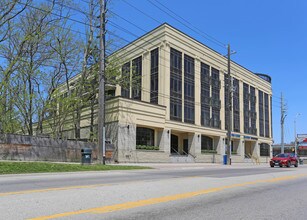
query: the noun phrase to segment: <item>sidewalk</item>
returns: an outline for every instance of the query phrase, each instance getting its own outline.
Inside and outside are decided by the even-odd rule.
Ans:
[[[256,164],[250,163],[232,163],[232,165],[225,165],[218,163],[120,163],[116,165],[127,165],[140,166],[144,166],[151,167],[155,169],[175,169],[182,168],[180,169],[191,168],[239,168],[252,168],[269,167],[269,164],[267,163]]]

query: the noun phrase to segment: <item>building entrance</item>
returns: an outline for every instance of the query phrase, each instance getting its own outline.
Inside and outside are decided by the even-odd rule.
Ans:
[[[245,152],[244,150],[245,154],[246,159],[247,158],[251,158],[253,154],[253,142],[249,141],[245,141],[245,146],[244,144],[245,148],[244,146]]]
[[[171,134],[171,153],[179,154],[177,153],[179,153],[179,149],[178,144],[179,144],[178,137],[177,135]]]
[[[189,153],[189,146],[188,139],[184,139],[183,142],[183,153],[184,155],[188,155]]]

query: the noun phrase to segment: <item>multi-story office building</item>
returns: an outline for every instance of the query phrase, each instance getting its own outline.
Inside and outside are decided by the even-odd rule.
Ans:
[[[121,162],[168,162],[175,161],[198,162],[221,162],[225,151],[229,118],[228,105],[230,97],[227,91],[228,83],[227,60],[224,56],[182,32],[167,24],[163,24],[119,50],[112,55],[126,62],[122,66],[122,75],[130,76],[131,80],[126,88],[116,85],[115,96],[107,101],[106,108],[106,137],[111,139],[116,148],[114,153],[117,160]],[[268,75],[254,73],[235,62],[231,62],[231,80],[232,88],[231,97],[233,105],[232,112],[232,162],[243,162],[252,157],[264,162],[271,156],[272,132],[272,94],[271,79]],[[82,123],[85,127],[89,120],[85,119]]]

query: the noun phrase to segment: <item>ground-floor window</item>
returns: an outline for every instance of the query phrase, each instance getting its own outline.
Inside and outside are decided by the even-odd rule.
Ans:
[[[298,155],[301,156],[305,156],[303,157],[307,156],[307,150],[305,149],[298,149]]]
[[[261,143],[260,146],[260,156],[270,156],[270,145],[265,143]]]
[[[136,132],[136,145],[154,146],[154,130],[149,128],[139,127],[137,127]]]
[[[216,152],[213,145],[213,139],[210,137],[203,135],[201,137],[201,152],[204,153],[216,153]]]

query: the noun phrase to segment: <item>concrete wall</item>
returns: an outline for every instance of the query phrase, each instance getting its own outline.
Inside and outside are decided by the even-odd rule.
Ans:
[[[46,161],[69,162],[81,162],[81,148],[91,148],[93,152],[92,156],[93,160],[97,160],[97,149],[96,144],[92,143],[77,141],[64,140],[47,138],[28,136],[8,134],[0,134],[0,160],[9,160],[32,161]]]

